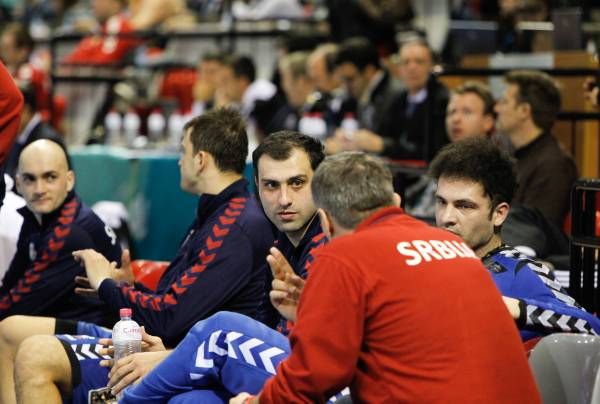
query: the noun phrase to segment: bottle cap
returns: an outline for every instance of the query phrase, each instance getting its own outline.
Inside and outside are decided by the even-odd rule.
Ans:
[[[121,308],[119,311],[120,318],[121,317],[131,317],[132,313],[132,312],[131,308]]]

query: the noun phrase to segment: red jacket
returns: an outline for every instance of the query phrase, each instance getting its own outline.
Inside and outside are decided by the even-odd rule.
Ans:
[[[72,53],[66,57],[63,63],[70,64],[93,65],[117,65],[122,62],[124,57],[139,44],[139,40],[131,37],[119,37],[118,34],[128,34],[134,32],[129,20],[124,14],[119,14],[109,18],[103,26],[102,29],[103,36],[93,36],[82,39]]]
[[[336,238],[317,253],[300,302],[297,321],[290,338],[293,353],[279,366],[277,375],[267,382],[260,397],[260,403],[297,403],[322,402],[349,385],[355,403],[539,403],[539,398],[517,330],[488,272],[470,249],[457,237],[443,230],[431,227],[406,215],[398,208],[387,208],[379,211],[359,225],[352,235]]]
[[[20,121],[20,116],[23,103],[23,98],[11,75],[0,61],[0,165],[3,164],[18,133]]]

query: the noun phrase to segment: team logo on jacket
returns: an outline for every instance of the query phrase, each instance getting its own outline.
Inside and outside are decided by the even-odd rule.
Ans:
[[[396,247],[398,252],[402,255],[407,258],[405,262],[409,266],[414,266],[418,265],[422,262],[429,262],[433,260],[443,260],[470,257],[468,258],[476,258],[475,254],[465,243],[452,240],[413,240],[409,242],[407,241],[399,242]]]
[[[30,242],[29,245],[29,255],[30,261],[34,261],[35,260],[37,256],[37,252],[35,248],[35,246],[33,242]]]

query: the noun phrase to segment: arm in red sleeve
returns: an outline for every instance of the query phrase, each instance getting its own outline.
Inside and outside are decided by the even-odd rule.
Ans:
[[[0,61],[0,165],[3,164],[18,133],[20,121],[20,116],[23,103],[23,98],[21,93],[15,83],[12,77],[3,64]]]
[[[366,306],[365,280],[355,268],[350,268],[329,255],[320,255],[311,268],[311,272],[302,295],[298,311],[298,319],[290,338],[292,349],[291,355],[280,365],[277,375],[266,383],[260,398],[261,403],[287,402],[293,398],[293,402],[323,402],[350,384],[355,370],[363,337],[363,328]],[[327,324],[325,330],[322,324]]]

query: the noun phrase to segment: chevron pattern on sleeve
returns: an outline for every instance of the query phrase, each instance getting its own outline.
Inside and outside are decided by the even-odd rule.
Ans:
[[[30,293],[34,284],[40,280],[42,272],[46,271],[58,257],[61,250],[65,244],[65,238],[71,233],[71,226],[75,218],[79,204],[75,197],[69,202],[64,204],[62,208],[58,219],[58,223],[51,231],[46,245],[30,267],[25,271],[24,275],[10,291],[0,301],[0,310],[7,310],[15,303],[19,302],[24,295]]]
[[[548,330],[554,330],[558,332],[562,332],[583,333],[595,335],[596,334],[591,325],[586,320],[567,315],[562,315],[547,309],[543,309],[534,305],[526,305],[527,315],[526,326],[540,327],[547,331]]]
[[[190,286],[194,284],[200,275],[215,259],[223,242],[229,233],[231,228],[238,218],[244,209],[246,205],[247,198],[239,197],[230,199],[224,212],[213,226],[211,232],[205,240],[204,247],[199,250],[197,262],[183,273],[171,286],[169,292],[162,295],[150,294],[137,291],[131,286],[125,286],[121,288],[121,291],[130,302],[141,307],[156,311],[160,311],[169,306],[176,305],[179,296],[185,294]]]
[[[192,371],[189,376],[193,380],[198,380],[204,377],[212,371],[216,364],[218,365],[227,360],[235,360],[240,361],[273,375],[275,375],[277,365],[288,355],[285,351],[277,347],[270,345],[258,338],[253,337],[234,331],[215,330],[209,338],[201,343],[197,350]]]

